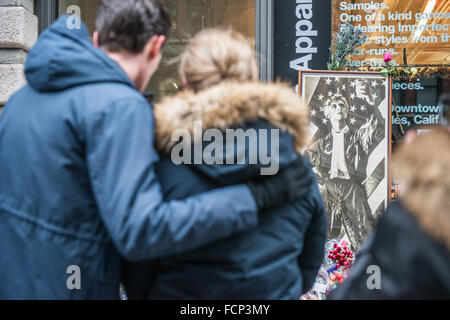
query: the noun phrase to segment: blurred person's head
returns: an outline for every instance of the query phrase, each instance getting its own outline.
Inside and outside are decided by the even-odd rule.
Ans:
[[[223,81],[234,81],[241,82],[256,81],[258,78],[258,71],[254,53],[250,45],[244,36],[237,32],[227,29],[208,29],[200,32],[192,38],[181,58],[180,74],[184,86],[196,92],[203,90],[218,84]]]
[[[440,96],[439,102],[440,112],[440,122],[442,126],[449,128],[450,126],[450,92],[446,92]]]
[[[411,143],[417,136],[417,131],[413,129],[407,131],[404,139],[404,143]]]
[[[443,128],[422,134],[414,138],[410,143],[402,145],[396,150],[393,162],[397,165],[393,168],[394,176],[399,182],[401,188],[400,193],[400,198],[404,204],[418,220],[419,224],[430,234],[436,238],[444,242],[450,250],[450,133]]]
[[[96,30],[93,36],[94,45],[103,49],[109,57],[117,62],[125,71],[140,91],[144,91],[148,84],[152,76],[158,68],[162,57],[161,53],[161,49],[168,36],[171,26],[170,17],[159,2],[151,0],[102,0],[97,13],[96,24]]]

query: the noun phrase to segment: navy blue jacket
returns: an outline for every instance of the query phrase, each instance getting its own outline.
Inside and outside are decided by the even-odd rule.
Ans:
[[[186,251],[258,225],[258,216],[255,202],[248,187],[239,185],[201,195],[187,200],[165,203],[154,169],[159,157],[154,148],[154,118],[150,106],[118,64],[90,43],[88,32],[84,24],[80,30],[67,28],[67,15],[59,19],[41,35],[37,43],[29,53],[25,68],[28,83],[10,99],[0,117],[0,299],[113,299],[119,297],[120,256],[135,261],[159,257]]]
[[[129,264],[124,269],[123,278],[127,294],[130,299],[281,299],[298,300],[302,294],[312,287],[323,257],[324,244],[326,239],[326,218],[322,199],[315,183],[308,196],[303,199],[266,212],[262,216],[256,228],[206,245],[192,251],[143,263]],[[172,162],[173,154],[169,153],[162,157],[157,169],[165,199],[183,199],[224,185],[252,180],[261,174],[261,168],[271,166],[262,164],[260,157],[255,165],[249,162],[249,146],[260,145],[262,130],[278,129],[270,121],[277,119],[288,121],[285,116],[289,115],[293,126],[297,125],[295,108],[301,108],[293,90],[267,84],[224,84],[193,96],[189,95],[170,99],[156,106],[157,124],[157,141],[168,141],[169,133],[166,129],[174,122],[180,128],[190,128],[192,116],[202,114],[204,128],[218,128],[227,124],[234,128],[255,130],[257,140],[235,140],[230,143],[223,132],[223,140],[235,148],[224,148],[223,163],[229,150],[233,150],[244,159],[241,164],[214,164],[176,165]],[[300,156],[294,151],[294,136],[284,130],[279,130],[279,157],[270,152],[280,171]],[[277,141],[268,134],[268,150],[272,150],[270,146]],[[304,164],[310,167],[309,174],[313,175],[310,163],[303,157]],[[210,142],[205,141],[202,148],[205,153]],[[253,111],[257,111],[259,117],[264,119],[255,120]],[[167,146],[160,145],[161,150],[168,150]]]
[[[444,244],[450,235],[441,233],[446,239],[438,237],[423,226],[418,218],[421,214],[427,214],[426,211],[413,213],[401,201],[394,201],[380,218],[376,227],[359,252],[351,273],[344,283],[328,295],[328,300],[382,300],[403,299],[414,300],[421,299],[446,300],[450,299],[450,248]],[[439,226],[437,222],[433,222],[435,230],[446,228],[446,226]],[[439,212],[448,222],[448,211]]]

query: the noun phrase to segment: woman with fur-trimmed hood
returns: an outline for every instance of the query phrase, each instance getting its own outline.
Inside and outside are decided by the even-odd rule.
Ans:
[[[174,97],[167,98],[155,106],[156,144],[162,156],[157,170],[166,199],[180,199],[225,185],[244,182],[256,178],[262,174],[273,174],[287,166],[297,159],[307,140],[308,124],[308,111],[293,90],[284,84],[262,84],[257,81],[257,69],[254,53],[244,37],[234,31],[213,29],[201,32],[191,40],[181,60],[181,76],[184,86],[188,89]],[[125,265],[123,275],[125,289],[130,299],[297,299],[312,286],[321,263],[326,237],[326,218],[322,199],[315,184],[308,197],[262,214],[259,226],[248,232],[219,241],[189,252],[153,261]],[[204,134],[203,138],[195,131],[200,128]],[[308,162],[309,174],[314,175]]]

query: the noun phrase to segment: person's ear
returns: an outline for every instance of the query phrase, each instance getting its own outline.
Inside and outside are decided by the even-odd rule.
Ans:
[[[188,89],[188,84],[186,79],[182,74],[181,77],[181,83],[184,89]]]
[[[94,47],[98,48],[99,47],[98,40],[98,31],[94,31],[93,36],[93,43]]]
[[[162,47],[165,41],[166,41],[166,37],[161,35],[162,36],[153,36],[150,40],[147,45],[149,49],[148,54],[148,59],[151,60],[157,57],[161,52]]]

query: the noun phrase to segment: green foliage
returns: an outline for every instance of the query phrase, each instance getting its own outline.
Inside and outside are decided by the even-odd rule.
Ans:
[[[346,56],[353,54],[357,48],[363,44],[367,40],[367,36],[362,33],[361,29],[355,27],[348,23],[347,23],[340,26],[340,30],[337,35],[333,40],[332,46],[330,48],[330,60],[327,65],[329,70],[337,70],[341,68],[346,66],[349,62]]]
[[[388,61],[383,68],[381,67],[377,69],[382,75],[386,76],[390,75],[395,79],[406,79],[415,77],[419,71],[415,68],[406,68],[391,66]]]

